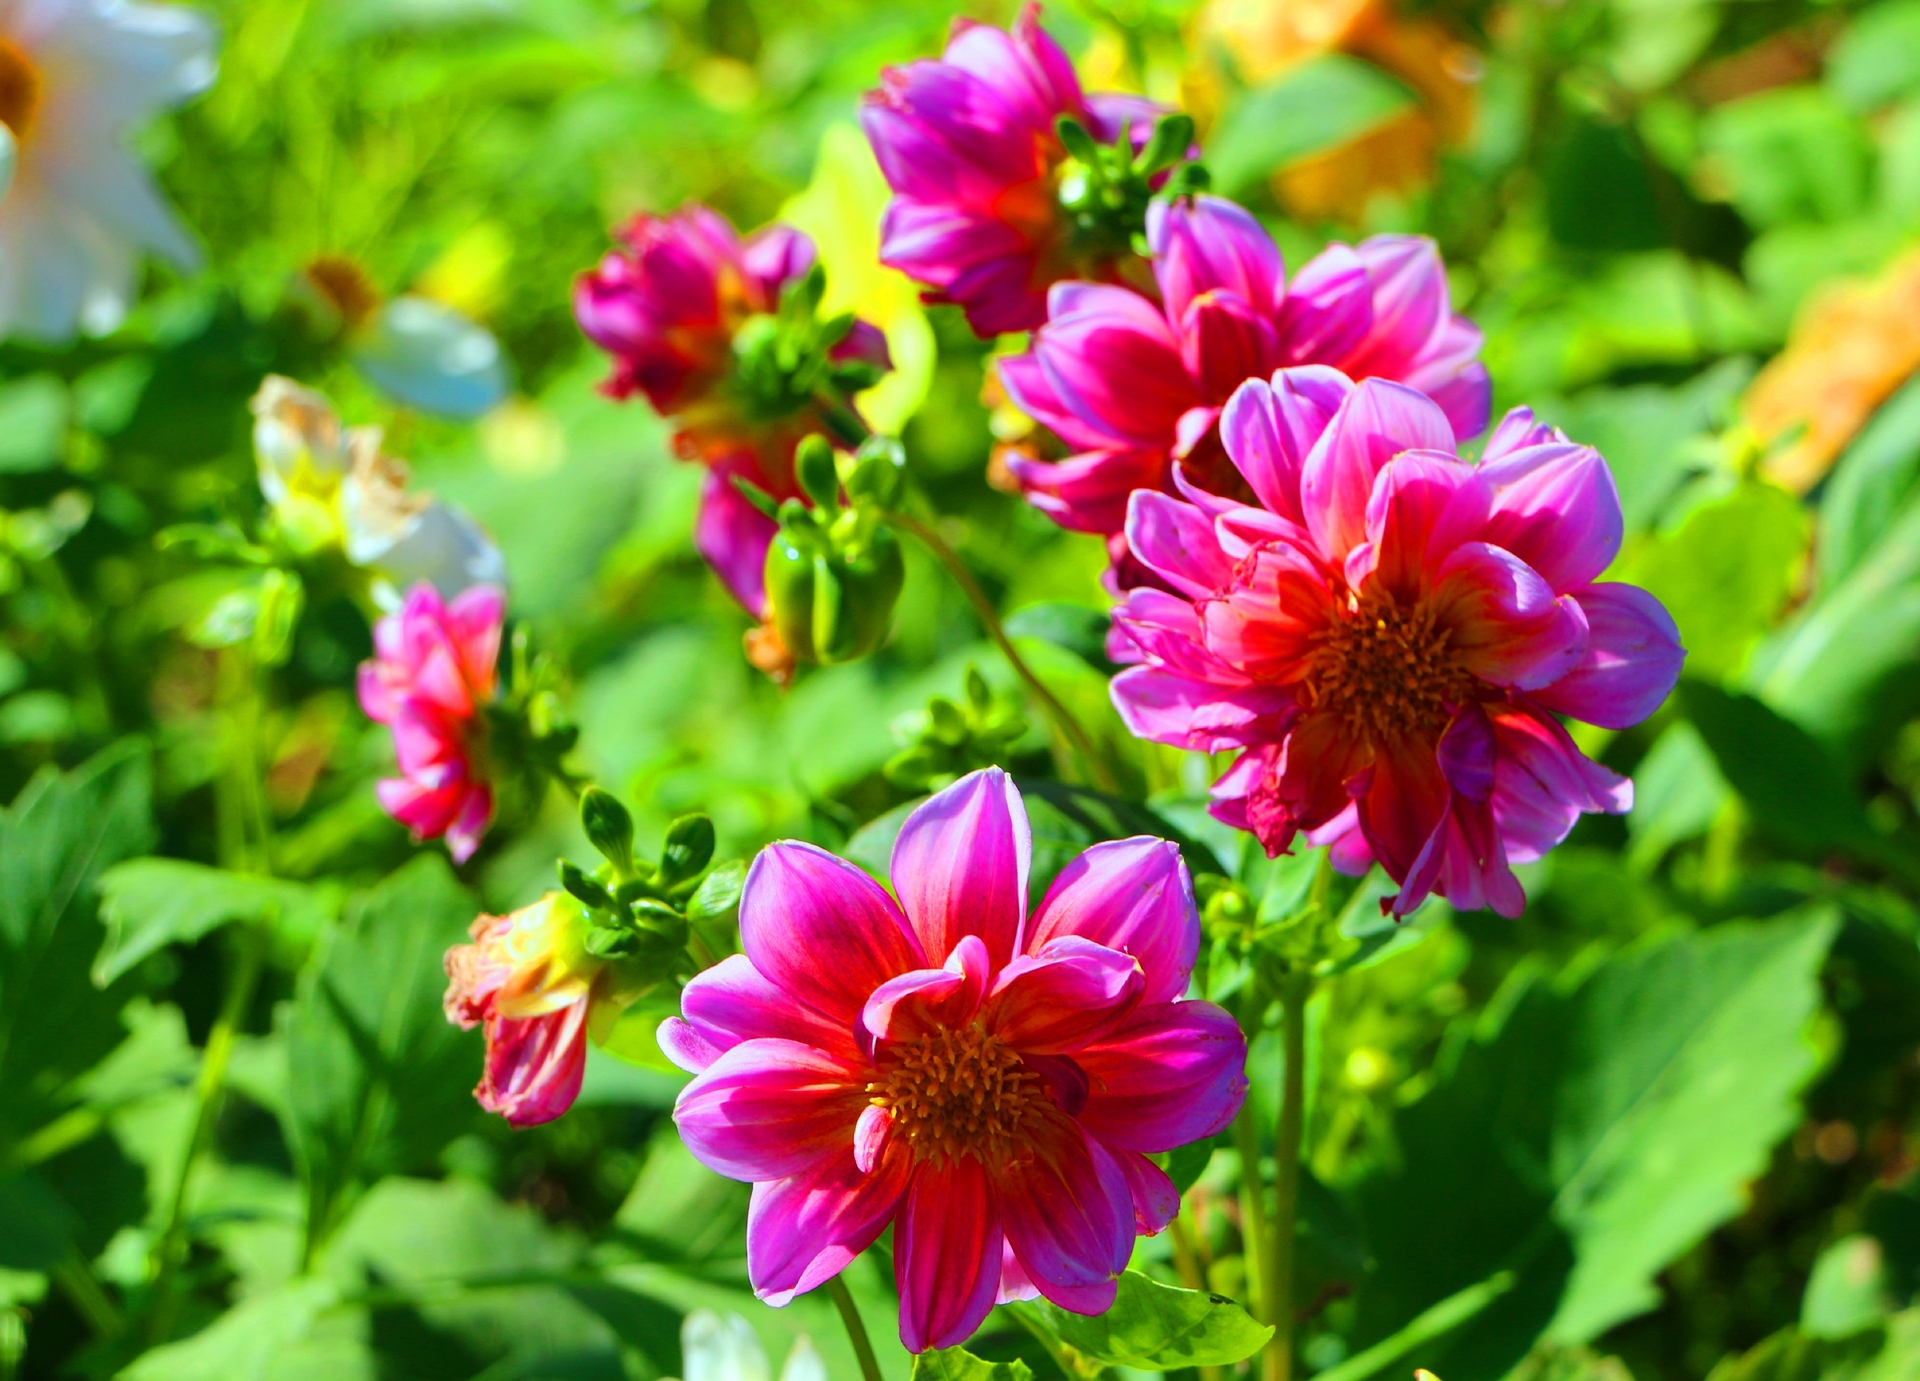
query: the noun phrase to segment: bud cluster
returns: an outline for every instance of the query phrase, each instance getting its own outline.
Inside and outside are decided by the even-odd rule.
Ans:
[[[1157,195],[1180,196],[1205,191],[1211,182],[1205,167],[1192,160],[1194,127],[1191,116],[1174,112],[1159,119],[1149,137],[1136,151],[1130,127],[1116,143],[1102,143],[1077,119],[1063,114],[1056,121],[1055,130],[1069,157],[1060,169],[1058,198],[1070,224],[1071,253],[1075,260],[1096,261],[1132,253],[1148,256],[1144,233],[1148,203]]]
[[[897,539],[885,519],[899,499],[904,479],[904,457],[897,440],[872,436],[859,446],[843,484],[834,450],[825,438],[813,434],[800,443],[795,459],[797,480],[813,507],[793,498],[777,504],[743,483],[742,490],[780,524],[766,557],[765,576],[770,622],[795,659],[829,665],[855,659],[879,648],[889,634],[893,609],[904,581],[904,564]]]
[[[853,312],[822,319],[818,310],[826,290],[825,272],[817,262],[802,276],[792,279],[782,288],[776,312],[748,316],[732,340],[734,367],[730,382],[744,417],[752,423],[767,424],[783,420],[817,401],[830,421],[848,397],[876,385],[886,370],[869,355],[834,356],[858,324]]]
[[[736,863],[711,871],[716,834],[709,817],[699,812],[680,816],[670,825],[657,863],[634,858],[632,816],[615,796],[597,787],[588,787],[580,799],[582,829],[606,862],[591,873],[562,859],[557,867],[562,886],[589,910],[585,950],[596,958],[637,962],[662,973],[676,969],[691,941],[706,947],[695,935],[695,925],[729,915],[736,906],[744,870]]]
[[[964,699],[960,704],[941,696],[930,697],[925,709],[901,717],[892,727],[903,748],[883,765],[883,774],[896,786],[917,792],[938,791],[974,769],[1004,764],[1015,743],[1026,734],[1029,725],[1013,702],[995,695],[976,666],[969,666],[966,673]]]

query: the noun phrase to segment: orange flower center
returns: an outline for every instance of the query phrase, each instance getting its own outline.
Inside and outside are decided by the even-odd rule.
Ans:
[[[1429,605],[1402,606],[1388,598],[1373,598],[1350,605],[1314,637],[1315,649],[1309,654],[1300,700],[1309,711],[1324,711],[1344,717],[1350,733],[1374,743],[1410,737],[1435,738],[1449,721],[1454,707],[1479,696],[1483,684],[1459,663],[1448,628],[1438,627]]]
[[[44,97],[44,84],[38,67],[18,45],[4,37],[0,37],[0,120],[13,134],[17,143],[25,143],[37,121]]]
[[[887,1109],[893,1119],[893,1136],[904,1140],[918,1160],[946,1161],[970,1155],[990,1164],[1004,1163],[1027,1139],[1027,1130],[1049,1099],[1042,1081],[1003,1040],[977,1026],[944,1030],[882,1047],[880,1075],[866,1089],[873,1103]]]

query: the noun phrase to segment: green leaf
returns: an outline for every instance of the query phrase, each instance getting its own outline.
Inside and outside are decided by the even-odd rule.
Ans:
[[[1209,139],[1206,163],[1221,194],[1231,197],[1249,188],[1271,173],[1369,131],[1412,106],[1414,97],[1400,82],[1363,60],[1339,54],[1330,54],[1292,66],[1268,83],[1250,89],[1228,110]]]
[[[1101,1315],[1087,1316],[1068,1312],[1048,1303],[1044,1307],[1048,1323],[1063,1343],[1089,1358],[1110,1365],[1162,1371],[1212,1365],[1230,1365],[1254,1356],[1273,1335],[1273,1327],[1257,1323],[1241,1305],[1222,1296],[1165,1285],[1130,1269],[1120,1276],[1115,1304]]]
[[[1885,1318],[1889,1299],[1883,1248],[1875,1238],[1862,1234],[1849,1234],[1826,1247],[1815,1262],[1802,1299],[1800,1327],[1809,1336],[1833,1339],[1847,1338]]]
[[[331,893],[302,884],[227,871],[183,860],[153,857],[130,860],[108,870],[99,881],[101,914],[108,933],[93,966],[94,983],[105,986],[169,944],[192,942],[229,923],[240,922],[269,925],[290,936],[306,939],[316,936],[337,910],[337,899]]]
[[[281,1373],[293,1350],[306,1341],[320,1317],[337,1299],[337,1290],[330,1281],[305,1279],[274,1291],[245,1299],[194,1336],[149,1350],[118,1374],[121,1381],[264,1381]]]
[[[1759,228],[1797,222],[1838,223],[1864,210],[1870,187],[1872,152],[1866,128],[1820,87],[1792,84],[1713,107],[1700,122],[1700,136],[1705,158],[1726,186],[1733,205],[1750,224]]]
[[[35,1173],[28,1171],[0,1178],[0,1269],[44,1271],[63,1262],[73,1249],[72,1240],[79,1225],[73,1212]]]
[[[1634,772],[1635,801],[1626,822],[1631,843],[1626,857],[1631,867],[1643,873],[1654,868],[1672,847],[1706,832],[1728,798],[1729,789],[1699,731],[1685,720],[1670,723]]]
[[[102,993],[91,981],[88,968],[101,940],[94,914],[95,881],[103,869],[152,847],[151,762],[145,744],[129,739],[64,776],[49,770],[36,777],[0,817],[0,1086],[9,1092],[0,1102],[0,1145],[38,1126],[68,1101],[71,1082],[118,1046],[124,1033],[117,1015],[127,995],[118,989]]]
[[[1850,109],[1863,114],[1920,89],[1920,4],[1913,0],[1898,0],[1865,10],[1842,31],[1826,61],[1825,86]]]
[[[914,1357],[911,1381],[1031,1381],[1032,1372],[1026,1363],[1017,1359],[1004,1362],[988,1362],[959,1347],[943,1349],[931,1349]]]
[[[1395,1118],[1402,1165],[1365,1183],[1358,1195],[1375,1268],[1360,1287],[1354,1343],[1363,1347],[1391,1336],[1435,1305],[1505,1270],[1515,1273],[1515,1286],[1420,1358],[1437,1375],[1502,1375],[1543,1337],[1578,1344],[1657,1303],[1656,1274],[1744,1205],[1747,1184],[1765,1169],[1771,1149],[1799,1121],[1799,1096],[1821,1063],[1809,1031],[1820,1002],[1819,972],[1837,920],[1829,908],[1764,923],[1725,923],[1703,932],[1661,934],[1616,955],[1572,986],[1548,984],[1533,965],[1521,965],[1484,1016],[1462,1033],[1435,1089]]]
[[[70,422],[71,404],[67,387],[59,377],[50,373],[35,373],[0,386],[0,474],[16,474],[49,470],[60,464]]]
[[[1831,591],[1862,562],[1895,524],[1920,478],[1920,375],[1914,377],[1877,409],[1831,470],[1819,506],[1820,538],[1816,551],[1820,584]]]
[[[1687,671],[1701,678],[1720,678],[1738,670],[1752,646],[1770,628],[1788,600],[1807,549],[1810,529],[1807,513],[1793,496],[1771,484],[1747,481],[1724,497],[1695,509],[1673,533],[1646,538],[1621,561],[1622,578],[1641,585],[1662,600],[1678,625],[1688,654]]]
[[[288,1136],[308,1194],[309,1234],[324,1241],[357,1183],[388,1172],[424,1166],[475,1117],[470,1091],[478,1073],[478,1037],[450,1025],[442,1010],[445,950],[462,941],[478,907],[437,855],[422,855],[354,903],[345,919],[325,936],[303,973],[284,1021],[289,1077]]]
[[[1823,746],[1802,728],[1751,696],[1726,691],[1708,683],[1686,680],[1678,688],[1682,708],[1707,745],[1727,782],[1745,799],[1757,826],[1785,846],[1818,852],[1831,848],[1876,857],[1878,845],[1860,799]]]

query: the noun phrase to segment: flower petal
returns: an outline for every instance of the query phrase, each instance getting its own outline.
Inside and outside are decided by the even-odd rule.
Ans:
[[[1077,936],[1134,957],[1145,975],[1142,1002],[1170,1002],[1185,993],[1199,946],[1199,922],[1191,877],[1177,845],[1166,840],[1140,836],[1095,844],[1062,869],[1034,916],[1026,946],[1035,954],[1057,937]]]
[[[486,1065],[475,1096],[485,1109],[499,1114],[517,1128],[549,1122],[566,1112],[577,1098],[584,1075],[586,1044],[585,1024],[589,1005],[584,999],[543,1015],[524,1018],[490,1018],[487,1024]]]
[[[854,1128],[862,1108],[867,1105],[865,1064],[839,1058],[792,1040],[765,1038],[743,1042],[725,1053],[679,1093],[672,1116],[690,1152],[704,1165],[722,1176],[753,1182],[777,1180],[802,1173],[839,1152],[851,1152]]]
[[[776,522],[758,510],[732,483],[736,474],[759,484],[763,479],[752,459],[732,459],[711,466],[703,481],[693,533],[694,547],[744,609],[756,617],[766,616],[765,569],[768,551],[777,528]]]
[[[1571,597],[1556,597],[1547,582],[1521,559],[1499,548],[1479,542],[1460,545],[1441,564],[1435,576],[1432,597],[1437,622],[1451,633],[1451,645],[1469,671],[1492,684],[1530,690],[1552,684],[1579,664],[1585,653],[1588,623],[1579,605]]]
[[[1484,539],[1513,553],[1534,568],[1557,593],[1565,593],[1597,579],[1618,554],[1625,528],[1617,490],[1605,460],[1594,448],[1558,443],[1521,449],[1479,469],[1495,490]]]
[[[900,830],[892,853],[890,870],[895,889],[928,963],[943,963],[964,935],[977,935],[983,940],[996,971],[1017,953],[1025,914],[1031,843],[1025,809],[1018,790],[1000,768],[987,768],[965,776],[915,809]]]
[[[1366,538],[1366,510],[1378,471],[1397,453],[1411,449],[1452,451],[1455,434],[1444,412],[1424,394],[1381,378],[1367,378],[1348,395],[1306,457],[1300,481],[1304,521],[1322,556],[1331,563],[1343,562],[1349,550]]]
[[[945,1163],[923,1162],[916,1166],[903,1208],[895,1222],[894,1249],[897,1288],[901,1299],[900,1338],[910,1352],[960,1345],[979,1327],[993,1307],[1001,1276],[1003,1241],[999,1198],[979,1159],[963,1155]]]
[[[999,1173],[999,1184],[1005,1236],[1029,1278],[1050,1299],[1057,1288],[1082,1289],[1111,1282],[1126,1266],[1134,1235],[1134,1210],[1129,1182],[1112,1155],[1064,1114],[1053,1112],[1029,1135],[1029,1154],[1018,1158]]]
[[[848,1059],[858,1056],[851,1025],[830,1020],[789,991],[768,980],[746,955],[736,953],[690,979],[681,997],[683,1020],[703,1039],[722,1053],[746,1040],[770,1037],[791,1039]]]
[[[1102,438],[1111,448],[1166,446],[1184,412],[1205,402],[1187,373],[1173,332],[1155,304],[1124,287],[1062,282],[1049,293],[1049,320],[1035,338],[1034,349],[1054,396],[1079,420],[1086,436]]]
[[[981,1016],[985,1026],[1024,1054],[1070,1053],[1103,1036],[1140,998],[1146,982],[1138,964],[1131,956],[1079,936],[1067,935],[1050,940],[1039,952],[1018,956],[1002,970]]]
[[[764,849],[751,866],[741,897],[740,924],[744,953],[771,984],[807,1004],[831,1022],[850,1030],[871,993],[889,979],[927,963],[904,916],[879,884],[854,865],[809,844],[783,840]]]
[[[1224,589],[1233,577],[1233,566],[1221,549],[1211,520],[1198,507],[1163,494],[1144,490],[1136,492],[1129,501],[1126,533],[1129,546],[1136,558],[1179,591],[1199,600]]]
[[[1686,656],[1676,624],[1657,598],[1636,586],[1602,582],[1572,593],[1587,616],[1589,635],[1585,656],[1570,672],[1538,692],[1535,698],[1550,709],[1604,728],[1625,729],[1644,720],[1660,707],[1676,684]]]
[[[1169,1151],[1215,1134],[1230,1125],[1246,1095],[1246,1039],[1235,1019],[1223,1009],[1205,1002],[1180,1001],[1138,1006],[1122,1026],[1097,1045],[1076,1052],[1073,1058],[1089,1078],[1090,1094],[1077,1119],[1085,1131],[1108,1147],[1150,1153]]]
[[[1305,524],[1299,485],[1306,457],[1353,387],[1345,375],[1327,367],[1309,366],[1275,372],[1271,382],[1255,379],[1242,384],[1227,401],[1220,420],[1221,439],[1229,456],[1266,509],[1297,524]]]
[[[876,990],[864,1008],[861,1021],[866,1031],[879,1040],[906,1040],[943,1029],[962,1028],[971,1021],[983,1001],[991,975],[990,961],[984,944],[977,935],[963,935],[941,969],[920,969],[891,980]]]
[[[1133,1202],[1135,1232],[1152,1236],[1163,1230],[1179,1214],[1180,1194],[1173,1182],[1161,1168],[1137,1151],[1121,1149],[1110,1152],[1126,1177]]]
[[[1426,594],[1430,577],[1456,547],[1480,535],[1493,497],[1491,488],[1475,469],[1447,452],[1412,451],[1397,456],[1381,469],[1368,505],[1366,529],[1374,564],[1371,578],[1404,605],[1411,605]]]
[[[1517,711],[1492,716],[1499,751],[1492,808],[1512,862],[1525,864],[1541,857],[1563,840],[1582,812],[1624,813],[1633,806],[1633,783],[1585,757],[1559,723],[1547,715]]]
[[[1278,363],[1278,340],[1270,320],[1235,294],[1211,290],[1193,298],[1180,322],[1182,362],[1198,386],[1200,398],[1217,401],[1228,397],[1244,382],[1266,376]]]
[[[1373,282],[1353,247],[1335,242],[1307,263],[1289,284],[1279,321],[1281,348],[1288,364],[1331,364],[1350,359],[1367,336],[1373,323]]]
[[[1178,322],[1186,316],[1190,302],[1209,291],[1226,290],[1263,317],[1270,316],[1280,303],[1284,270],[1280,252],[1267,231],[1251,213],[1223,197],[1204,194],[1188,198],[1156,199],[1147,210],[1147,239],[1154,258],[1154,272],[1169,318]]]
[[[758,1297],[778,1308],[836,1275],[878,1238],[898,1210],[908,1185],[911,1161],[904,1153],[883,1157],[872,1173],[860,1171],[850,1148],[790,1177],[754,1185],[745,1235],[749,1278]]]

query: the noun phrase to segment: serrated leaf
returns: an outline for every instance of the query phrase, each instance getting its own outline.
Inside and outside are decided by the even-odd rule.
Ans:
[[[305,884],[233,872],[183,860],[151,857],[131,860],[111,868],[100,878],[101,914],[108,933],[93,966],[93,982],[104,987],[167,945],[192,942],[232,922],[268,924],[297,938],[315,937],[337,910],[337,898],[330,893]]]
[[[1230,1365],[1256,1355],[1272,1336],[1274,1328],[1256,1322],[1241,1305],[1223,1296],[1165,1285],[1131,1269],[1120,1276],[1114,1306],[1098,1316],[1083,1316],[1046,1304],[1049,1324],[1063,1342],[1085,1356],[1109,1365],[1164,1371],[1208,1365]]]
[[[911,1381],[1031,1381],[1031,1370],[1024,1361],[990,1362],[968,1353],[964,1348],[931,1349],[915,1356]]]

